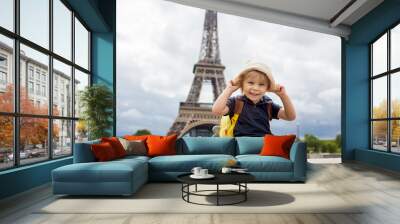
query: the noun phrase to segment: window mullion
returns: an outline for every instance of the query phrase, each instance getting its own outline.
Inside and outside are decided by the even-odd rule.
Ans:
[[[390,73],[386,76],[388,76],[387,83],[388,81],[388,94],[387,92],[388,98],[388,117],[391,118],[391,95],[391,73]],[[390,60],[391,62],[390,53],[391,49],[390,42],[391,38],[390,37],[391,33],[388,29],[387,36],[387,71],[390,71]],[[392,143],[391,136],[391,126],[392,120],[389,120],[388,123],[388,152],[391,152],[391,141]]]
[[[71,32],[72,37],[71,40],[71,47],[72,45],[71,52],[72,65],[71,68],[71,81],[72,79],[71,86],[71,90],[72,92],[71,97],[72,99],[71,104],[72,102],[71,109],[71,117],[75,118],[75,23],[74,19],[75,17],[75,13],[76,12],[72,11],[71,18],[72,27]],[[75,132],[76,121],[74,120],[70,123],[72,123],[71,138],[71,145],[72,155],[74,154]]]
[[[48,97],[48,108],[49,108],[48,112],[50,117],[49,116],[48,123],[48,145],[49,159],[53,159],[53,121],[52,117],[53,115],[53,99],[52,95],[53,95],[52,91],[53,87],[53,59],[52,55],[49,55],[49,61],[48,80],[48,84],[49,82],[48,89],[49,92]],[[53,0],[49,0],[49,48],[50,52],[53,52]]]
[[[20,110],[20,104],[19,106],[20,96],[20,78],[19,80],[20,72],[20,42],[17,37],[14,41],[14,69],[13,67],[14,75],[14,114],[19,114]],[[20,119],[18,116],[14,116],[14,130],[13,128],[14,133],[13,137],[14,141],[14,148],[13,150],[14,166],[19,166],[20,162],[20,155],[19,150],[20,140],[19,135],[20,137]],[[20,8],[20,0],[14,0],[14,29],[17,35],[19,35],[20,29],[20,14],[19,16]]]

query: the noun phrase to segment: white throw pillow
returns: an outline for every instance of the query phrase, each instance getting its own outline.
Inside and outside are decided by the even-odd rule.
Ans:
[[[120,141],[123,147],[126,151],[127,155],[137,155],[146,156],[147,154],[147,149],[143,140],[127,140],[123,138],[119,138]]]

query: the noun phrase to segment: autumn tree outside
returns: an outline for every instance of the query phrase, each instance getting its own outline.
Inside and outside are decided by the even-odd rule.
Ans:
[[[40,145],[44,148],[48,143],[48,119],[44,118],[21,117],[20,122],[20,149],[24,150],[28,145],[33,146]],[[0,126],[2,127],[0,130],[0,149],[7,149],[12,150],[13,146],[13,120],[11,116],[0,116]],[[48,106],[36,105],[31,101],[24,87],[20,87],[20,109],[22,114],[34,114],[47,115],[48,111]],[[13,90],[13,85],[8,85],[5,93],[0,94],[0,103],[2,112],[13,112],[14,103]],[[59,134],[59,128],[57,124],[53,124],[53,138],[58,138]],[[55,115],[59,115],[59,110],[55,107],[53,111]]]

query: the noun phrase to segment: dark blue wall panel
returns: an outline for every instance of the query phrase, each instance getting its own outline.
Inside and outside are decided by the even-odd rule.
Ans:
[[[10,170],[0,172],[0,187],[1,185],[0,194],[0,199],[22,192],[38,186],[42,185],[51,181],[51,171],[56,168],[62,166],[67,165],[72,163],[72,157],[57,160],[49,161],[43,163],[31,165]]]

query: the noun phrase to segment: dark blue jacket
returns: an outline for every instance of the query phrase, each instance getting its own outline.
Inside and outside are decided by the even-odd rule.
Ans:
[[[255,105],[250,99],[243,95],[239,96],[231,97],[228,100],[227,105],[229,109],[228,115],[232,118],[234,114],[235,102],[235,98],[239,97],[244,101],[244,105],[239,117],[238,121],[234,129],[234,136],[259,136],[257,137],[263,136],[266,134],[272,134],[270,128],[270,124],[268,115],[267,110],[267,102],[272,101],[268,96],[264,95],[262,99]],[[281,106],[272,102],[272,119],[278,119],[277,115],[281,107]]]

